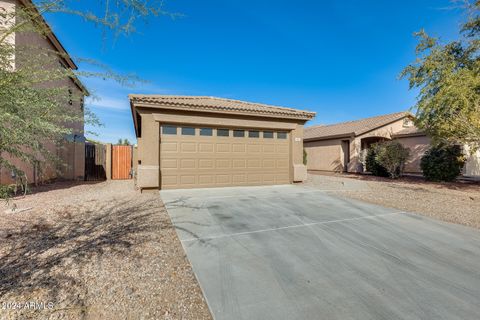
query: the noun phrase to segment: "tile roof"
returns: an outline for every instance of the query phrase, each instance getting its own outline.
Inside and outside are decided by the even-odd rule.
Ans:
[[[421,130],[414,126],[408,128],[406,128],[399,131],[391,135],[394,137],[405,136],[413,136],[426,135],[424,131]]]
[[[221,112],[230,111],[241,113],[282,117],[306,120],[310,120],[315,116],[315,112],[310,112],[296,109],[242,101],[222,98],[202,96],[184,96],[162,95],[146,95],[130,94],[129,96],[132,106],[140,104],[145,104],[151,107],[160,107],[164,106],[171,107],[175,109],[194,111]]]
[[[357,120],[328,125],[319,125],[305,128],[304,139],[307,140],[324,139],[329,137],[352,136],[357,136],[393,122],[401,119],[412,114],[408,112],[400,112],[396,113],[378,116]]]

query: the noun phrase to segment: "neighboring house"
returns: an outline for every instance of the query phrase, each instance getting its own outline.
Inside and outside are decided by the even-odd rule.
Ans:
[[[306,168],[303,164],[303,127],[305,122],[313,118],[315,113],[293,109],[212,97],[141,95],[129,95],[131,108],[138,144],[136,159],[136,184],[141,190],[258,185],[285,184],[306,179]]]
[[[405,166],[405,172],[420,173],[422,172],[420,166],[421,158],[431,145],[431,139],[422,131],[415,127],[411,127],[402,130],[394,134],[392,138],[402,143],[406,147],[410,148],[410,157]],[[472,154],[470,154],[466,145],[464,148],[464,152],[466,156],[466,162],[462,173],[464,177],[480,178],[480,150]]]
[[[48,149],[53,153],[57,154],[64,164],[60,167],[57,167],[52,164],[47,164],[40,175],[38,168],[30,164],[23,163],[19,160],[12,160],[18,167],[25,171],[29,183],[33,183],[56,178],[71,179],[83,179],[84,175],[85,146],[84,129],[84,121],[72,125],[73,133],[65,138],[65,141],[59,145],[55,145],[54,143],[48,144]],[[34,32],[20,32],[12,34],[8,39],[17,47],[28,45],[41,47],[59,52],[61,55],[58,62],[62,67],[76,70],[77,67],[44,19],[40,17],[37,21],[48,31],[45,38]],[[56,87],[64,86],[68,88],[68,93],[77,96],[85,96],[89,93],[77,78],[66,77],[64,80],[47,84]],[[31,8],[31,10],[36,10],[30,0],[0,0],[0,9],[12,12],[21,6]],[[0,171],[0,184],[8,184],[13,182],[10,171],[4,169]],[[80,102],[73,101],[66,103],[65,108],[77,108],[83,115],[83,100]],[[15,56],[13,60],[13,71],[22,66],[22,61]]]
[[[363,158],[366,150],[371,144],[386,140],[392,139],[392,135],[404,129],[413,127],[413,116],[407,112],[400,112],[391,114],[384,115],[352,121],[329,125],[319,125],[305,128],[304,143],[304,147],[307,154],[307,169],[314,170],[344,172],[363,172]]]
[[[431,139],[423,132],[414,126],[412,113],[407,112],[401,112],[330,125],[320,125],[305,128],[304,147],[307,154],[307,170],[331,171],[336,172],[364,172],[364,159],[367,149],[374,143],[389,140],[397,140],[410,150],[410,156],[405,167],[405,173],[421,174],[420,162],[422,157],[431,145]],[[480,151],[473,155],[469,155],[463,172],[464,176],[475,177],[480,177]]]
[[[400,142],[404,146],[410,149],[410,156],[405,165],[405,169],[404,169],[406,173],[422,173],[420,166],[420,162],[422,157],[429,148],[431,144],[431,140],[425,133],[414,126],[406,128],[394,133],[392,136],[392,138]]]

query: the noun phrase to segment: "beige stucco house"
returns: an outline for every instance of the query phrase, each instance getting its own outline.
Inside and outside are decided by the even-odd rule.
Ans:
[[[410,150],[410,157],[405,166],[405,173],[421,174],[420,161],[422,157],[431,145],[431,139],[423,132],[415,127],[413,122],[414,118],[410,112],[401,112],[329,125],[320,125],[305,128],[304,147],[307,154],[307,170],[331,171],[336,172],[364,172],[364,157],[369,146],[374,143],[387,140],[397,140]],[[480,150],[471,156],[466,149],[467,161],[463,172],[463,176],[474,177],[480,177]]]
[[[303,164],[303,129],[305,122],[313,118],[316,113],[287,108],[212,97],[143,95],[129,95],[138,145],[136,159],[136,184],[141,190],[210,187],[285,184],[306,179],[306,168]]]
[[[406,147],[410,148],[410,157],[405,166],[405,171],[408,172],[421,173],[420,164],[421,158],[431,145],[431,139],[422,131],[415,127],[411,127],[402,130],[394,134],[392,138],[402,143]],[[466,162],[462,174],[464,177],[468,177],[476,179],[480,178],[480,149],[473,153],[469,152],[468,146],[464,146],[463,150],[466,157]]]
[[[380,141],[392,139],[392,135],[406,128],[413,127],[413,116],[407,112],[401,112],[390,114],[358,120],[329,125],[319,125],[306,128],[304,138],[304,145],[307,156],[307,169],[312,170],[346,172],[363,172],[363,167],[362,158],[366,149],[372,144]]]
[[[31,164],[15,159],[11,160],[26,173],[27,181],[33,183],[57,178],[72,179],[83,179],[84,175],[85,146],[84,129],[84,123],[82,122],[71,124],[72,133],[66,137],[62,143],[48,143],[47,146],[49,150],[60,158],[64,165],[60,166],[47,163],[43,170],[40,170]],[[17,48],[28,46],[32,48],[43,48],[60,53],[58,57],[59,66],[70,69],[76,70],[77,66],[68,54],[45,20],[39,15],[35,22],[42,25],[46,33],[45,38],[37,33],[25,31],[13,33],[8,37],[8,41]],[[84,96],[89,94],[77,77],[65,77],[65,79],[48,82],[44,85],[56,87],[64,87],[72,97],[82,97],[81,99],[73,99],[65,104],[65,108],[72,108],[83,115],[83,98]],[[35,11],[36,9],[31,0],[0,0],[0,9],[3,12],[15,12],[20,7]],[[0,168],[0,184],[8,184],[13,182],[10,171]],[[21,68],[24,62],[17,54],[12,59],[12,73],[18,68]],[[4,24],[0,24],[6,29],[12,25]],[[1,157],[10,157],[2,153]]]

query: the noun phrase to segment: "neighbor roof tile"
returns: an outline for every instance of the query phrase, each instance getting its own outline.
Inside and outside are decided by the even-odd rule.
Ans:
[[[328,125],[320,125],[309,127],[305,129],[304,139],[307,140],[323,139],[331,137],[344,136],[357,136],[403,118],[412,115],[408,112],[400,112],[396,113],[378,116],[357,120]]]

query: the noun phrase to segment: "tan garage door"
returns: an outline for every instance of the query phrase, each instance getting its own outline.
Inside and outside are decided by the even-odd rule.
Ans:
[[[241,130],[221,128],[199,128],[163,125],[161,131],[160,153],[161,189],[215,187],[251,185],[262,185],[285,184],[290,183],[290,158],[289,133],[284,132],[253,130]]]

